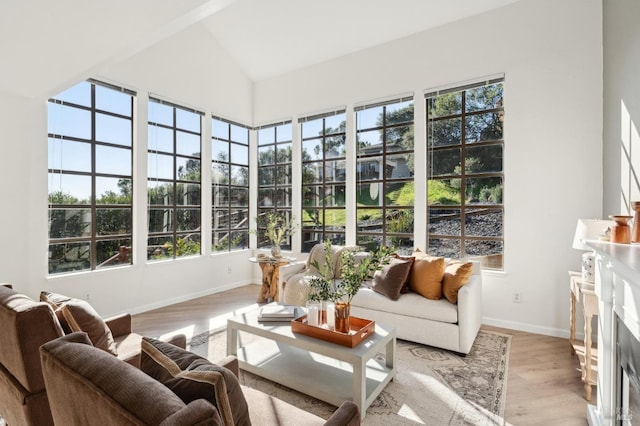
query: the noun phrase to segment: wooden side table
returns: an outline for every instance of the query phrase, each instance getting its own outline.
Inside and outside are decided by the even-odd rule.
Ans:
[[[591,400],[592,386],[597,385],[597,348],[593,346],[592,337],[592,328],[591,324],[593,316],[598,314],[598,298],[594,290],[594,284],[582,281],[581,273],[569,270],[570,280],[570,333],[571,353],[577,355],[580,362],[585,391],[585,398],[587,401]],[[575,321],[576,301],[582,305],[584,317],[584,341],[577,340],[575,334]]]
[[[278,258],[268,257],[252,257],[249,259],[251,262],[258,263],[262,272],[262,286],[257,299],[257,303],[264,303],[278,300],[278,291],[279,269],[281,265],[287,264],[295,260],[295,258],[284,257]]]

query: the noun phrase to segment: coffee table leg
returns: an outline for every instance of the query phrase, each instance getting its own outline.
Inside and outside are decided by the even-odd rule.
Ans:
[[[353,395],[354,401],[358,406],[360,410],[360,416],[361,420],[365,417],[366,411],[366,362],[362,359],[358,362],[353,364]]]
[[[226,351],[228,356],[231,355],[237,356],[238,329],[234,327],[227,326],[227,349]]]
[[[395,360],[396,338],[394,336],[386,345],[386,366],[391,369],[393,369],[395,362]]]

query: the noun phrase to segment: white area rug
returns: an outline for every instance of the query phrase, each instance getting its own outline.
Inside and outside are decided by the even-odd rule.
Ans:
[[[466,357],[448,351],[401,340],[397,341],[396,357],[398,370],[395,378],[383,391],[368,409],[363,424],[380,426],[399,425],[503,425],[508,363],[511,336],[489,331],[480,331],[471,351]],[[335,409],[333,406],[255,375],[241,370],[240,379],[242,384],[265,392],[324,418],[328,418]],[[219,331],[196,336],[191,340],[190,350],[214,362],[226,355],[226,331]]]

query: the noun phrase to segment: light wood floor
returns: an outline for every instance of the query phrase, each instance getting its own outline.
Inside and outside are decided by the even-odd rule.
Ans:
[[[564,339],[493,327],[483,326],[484,329],[512,335],[505,414],[505,424],[517,426],[526,425],[586,425],[586,403],[577,359],[569,353],[569,342]],[[156,337],[163,337],[177,333],[183,333],[190,337],[215,328],[223,328],[226,324],[226,318],[257,306],[256,302],[259,286],[250,285],[196,299],[133,316],[133,330],[141,334]],[[595,403],[595,390],[591,403]]]

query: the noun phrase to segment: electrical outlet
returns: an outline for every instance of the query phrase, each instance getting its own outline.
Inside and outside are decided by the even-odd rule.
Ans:
[[[86,292],[84,296],[84,299],[88,302],[92,301],[91,300],[91,294],[90,292]]]
[[[227,271],[228,274],[231,274],[232,273],[232,269],[231,266],[228,266]]]
[[[522,293],[520,292],[513,292],[512,295],[512,302],[515,303],[521,303],[522,301]]]

